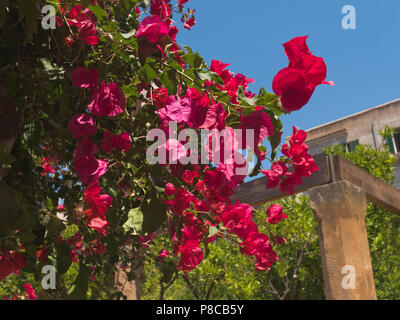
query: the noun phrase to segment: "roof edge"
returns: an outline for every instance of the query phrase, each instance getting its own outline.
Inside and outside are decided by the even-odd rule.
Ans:
[[[318,129],[331,124],[345,120],[349,119],[350,118],[355,117],[360,115],[386,106],[392,104],[399,102],[400,102],[400,98],[393,100],[377,106],[361,111],[347,116],[334,120],[318,126],[305,130],[307,132]]]

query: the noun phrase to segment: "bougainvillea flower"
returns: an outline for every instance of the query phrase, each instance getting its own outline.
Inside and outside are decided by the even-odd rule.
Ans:
[[[189,30],[195,25],[196,21],[194,16],[192,16],[184,22],[184,28],[185,28]]]
[[[186,97],[192,100],[196,105],[204,108],[208,107],[209,103],[210,102],[206,92],[202,92],[204,93],[202,94],[195,88],[188,87],[186,93]]]
[[[86,21],[90,21],[94,22],[94,19],[93,14],[90,9],[87,8],[82,11],[82,6],[80,5],[76,5],[70,10],[69,15],[69,19],[68,24],[71,26],[75,26],[79,27],[81,23]]]
[[[106,228],[109,223],[108,222],[108,221],[100,217],[96,217],[89,220],[87,226],[93,229],[94,229],[100,234],[104,236],[106,235]]]
[[[24,256],[18,252],[14,251],[0,251],[0,280],[2,280],[7,277],[13,273],[18,275],[19,271],[27,266],[27,264],[26,260]]]
[[[183,215],[185,211],[191,207],[191,205],[195,205],[197,201],[197,198],[182,187],[179,187],[175,189],[174,194],[174,198],[169,200],[165,200],[164,202],[168,208],[170,210],[175,214],[179,216]],[[169,194],[173,193],[173,188],[169,188]]]
[[[197,178],[199,174],[197,173],[199,172],[195,171],[185,170],[182,175],[182,179],[187,183],[189,184],[193,184],[195,178]]]
[[[36,257],[39,262],[47,262],[49,260],[48,257],[48,253],[49,249],[48,247],[44,247],[36,251]]]
[[[223,130],[225,127],[225,119],[227,118],[228,114],[225,109],[221,103],[216,103],[218,104],[211,105],[207,110],[204,122],[202,124],[199,128],[213,130],[211,129]]]
[[[71,79],[73,84],[78,87],[92,89],[96,88],[98,85],[98,72],[96,68],[88,69],[85,67],[77,67],[72,71],[71,75]]]
[[[24,296],[30,300],[36,300],[37,298],[36,293],[35,295],[35,290],[34,290],[32,285],[28,283],[26,283],[25,282],[24,287],[26,291],[26,295]]]
[[[78,36],[82,41],[88,45],[92,46],[98,44],[99,40],[98,36],[96,36],[97,32],[97,30],[94,24],[90,21],[86,21],[81,23],[78,29]]]
[[[200,243],[203,236],[203,226],[202,222],[191,213],[186,212],[188,213],[185,213],[183,221],[184,221],[184,226],[181,230],[182,234],[182,241],[185,242],[190,241],[194,241],[198,243]]]
[[[277,95],[281,96],[282,107],[288,112],[298,110],[308,103],[316,87],[321,84],[328,84],[333,85],[333,82],[329,82],[325,81],[327,71],[325,62],[322,58],[312,55],[306,43],[307,37],[297,37],[284,44],[285,52],[289,59],[289,66],[279,71],[273,81],[273,90]]]
[[[243,234],[243,232],[248,226],[251,221],[252,217],[252,207],[247,204],[237,204],[233,205],[229,205],[223,213],[219,217],[223,222],[225,227],[230,230],[230,232],[237,234]]]
[[[185,4],[190,0],[177,0],[179,8],[183,9],[184,4]]]
[[[153,102],[156,107],[160,109],[165,107],[168,99],[169,97],[168,91],[165,87],[161,87],[154,90],[152,96]]]
[[[106,160],[100,160],[96,159],[94,155],[98,150],[98,146],[94,145],[89,137],[84,137],[78,141],[76,148],[74,152],[75,167],[78,175],[82,183],[87,184],[97,180],[108,171],[108,166],[109,162]]]
[[[179,140],[173,139],[168,139],[165,144],[160,145],[157,149],[158,151],[158,156],[160,160],[161,164],[177,164],[178,160],[182,158],[186,156],[187,156],[187,151],[188,151],[185,147]]]
[[[169,5],[167,4],[171,1],[169,0],[151,0],[150,5],[150,12],[151,14],[159,17],[163,20],[167,18],[171,15],[171,9]]]
[[[90,112],[97,117],[111,116],[115,116],[123,112],[125,108],[126,104],[126,100],[124,95],[122,91],[119,86],[115,83],[110,83],[106,84],[104,80],[103,80],[99,87],[98,91],[94,96],[92,101],[88,107]]]
[[[93,251],[95,254],[102,255],[106,253],[107,251],[107,250],[106,246],[102,243],[100,242],[96,239],[95,241],[94,239]]]
[[[212,60],[211,63],[210,69],[211,71],[216,73],[219,74],[226,68],[231,65],[228,63],[223,63],[222,61],[216,60]]]
[[[261,144],[266,137],[274,136],[274,128],[271,120],[269,116],[264,112],[259,110],[253,112],[246,116],[241,116],[241,124],[239,128],[242,130],[242,149],[248,147],[253,150],[254,150],[257,156],[260,160],[264,160],[257,145]],[[253,139],[249,139],[248,134],[251,134]],[[250,131],[247,135],[247,130],[252,130]]]
[[[121,151],[128,152],[131,146],[131,142],[129,133],[123,133],[119,135],[115,135],[115,134],[111,135],[108,130],[106,130],[100,144],[103,151],[106,152],[111,152],[114,148],[118,148]]]
[[[113,198],[107,194],[100,194],[101,188],[97,182],[92,182],[84,192],[84,199],[87,206],[91,211],[85,215],[91,220],[97,217],[101,218],[102,220],[106,220],[105,217],[106,212],[111,205]],[[101,223],[101,221],[97,221],[97,223]],[[95,224],[90,223],[91,225]]]
[[[256,232],[253,232],[246,238],[247,239],[238,245],[241,247],[241,252],[251,256],[254,255],[257,262],[255,266],[259,271],[264,270],[269,270],[270,266],[277,260],[277,256],[275,252],[270,245],[269,238],[264,234]]]
[[[41,164],[43,171],[41,173],[42,176],[47,174],[54,173],[55,173],[55,169],[54,168],[50,162],[52,161],[52,158],[48,157],[43,157],[41,160]]]
[[[275,204],[272,204],[266,211],[267,217],[268,215],[267,222],[267,223],[274,224],[276,224],[283,219],[285,219],[289,217],[283,213],[283,207],[279,205]]]
[[[289,61],[289,67],[294,67],[292,68],[301,67],[301,57],[304,55],[311,55],[312,53],[309,49],[306,43],[308,36],[303,36],[301,37],[296,37],[289,41],[283,44],[284,50],[285,48],[285,53],[288,57]]]
[[[177,269],[188,272],[196,268],[200,263],[203,259],[203,251],[196,241],[188,241],[186,242],[180,246],[180,250],[181,256],[179,266],[178,264]]]
[[[176,191],[176,190],[175,186],[171,183],[167,183],[165,187],[165,194],[167,197],[173,195]]]
[[[226,159],[218,165],[218,169],[225,175],[226,180],[229,185],[235,188],[243,182],[248,173],[248,164],[244,156],[239,152],[235,151],[232,155],[232,159]]]
[[[160,251],[157,257],[157,260],[161,262],[166,258],[169,256],[169,252],[167,250],[163,249],[161,250]]]
[[[280,181],[282,176],[283,176],[287,173],[287,169],[286,164],[280,161],[275,161],[272,165],[270,170],[261,170],[262,174],[264,174],[268,179],[266,183],[267,188],[276,188],[278,185]]]
[[[160,39],[169,35],[169,28],[168,24],[159,17],[160,16],[152,15],[145,18],[139,23],[135,37],[140,38],[147,38],[150,43],[157,43]]]
[[[88,114],[78,114],[73,116],[70,120],[68,124],[68,127],[72,134],[75,139],[79,138],[83,136],[89,136],[93,135],[97,132],[97,128],[95,124],[95,122],[92,116]]]
[[[138,243],[140,244],[142,249],[146,249],[150,247],[150,243],[152,242],[155,237],[155,233],[154,232],[144,236],[138,236],[137,239]]]
[[[190,122],[189,121],[191,110],[191,103],[190,99],[186,98],[181,98],[174,96],[169,96],[168,100],[167,100],[164,114],[167,116],[169,121],[174,121],[178,123],[179,124],[186,123]]]
[[[73,43],[75,43],[75,38],[74,40],[71,36],[67,36],[64,40],[64,42],[68,47],[72,47]]]
[[[78,29],[78,37],[85,43],[89,45],[96,45],[99,41],[98,37],[96,36],[97,30],[95,26],[95,22],[93,14],[88,8],[82,11],[82,5],[75,5],[69,13],[69,20],[68,22],[70,26],[76,26]]]

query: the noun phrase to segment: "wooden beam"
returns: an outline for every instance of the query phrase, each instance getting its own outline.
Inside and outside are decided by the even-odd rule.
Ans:
[[[382,181],[377,178],[364,169],[356,165],[342,157],[338,156],[332,156],[333,173],[333,181],[345,180],[363,189],[367,196],[367,200],[395,214],[400,215],[400,191],[389,184]]]
[[[276,200],[283,197],[287,196],[286,194],[282,194],[279,189],[267,189],[266,186],[267,177],[263,177],[244,184],[239,188],[236,191],[232,198],[234,202],[238,200],[243,203],[250,204],[254,206],[259,206],[267,202]],[[303,192],[309,189],[317,186],[326,184],[331,182],[331,175],[327,156],[322,154],[314,157],[314,159],[319,169],[319,170],[313,174],[310,178],[303,178],[303,184],[295,187],[295,193]]]

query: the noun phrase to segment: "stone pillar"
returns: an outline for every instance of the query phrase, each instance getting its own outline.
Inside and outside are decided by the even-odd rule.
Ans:
[[[311,207],[318,223],[325,292],[326,299],[331,300],[376,300],[376,295],[368,242],[365,221],[365,213],[367,206],[366,195],[362,189],[346,181],[341,181],[314,188],[309,191]]]

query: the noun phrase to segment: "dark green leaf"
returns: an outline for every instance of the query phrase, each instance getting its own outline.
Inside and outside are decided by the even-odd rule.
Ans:
[[[156,231],[162,224],[167,219],[166,210],[165,206],[161,200],[154,196],[151,200],[146,199],[142,204],[141,208],[143,213],[143,220],[142,233],[151,233]]]
[[[87,293],[88,289],[88,283],[90,276],[91,271],[89,267],[85,266],[81,261],[79,264],[79,272],[77,277],[74,282],[75,287],[73,291],[69,296],[68,298],[74,300],[85,300],[86,298]]]
[[[3,165],[10,165],[15,162],[16,159],[9,153],[7,149],[4,145],[0,144],[0,166]]]
[[[62,243],[60,244],[56,244],[55,246],[57,255],[57,259],[56,264],[57,275],[60,276],[67,272],[70,267],[72,263],[71,250],[70,246],[66,243]]]

